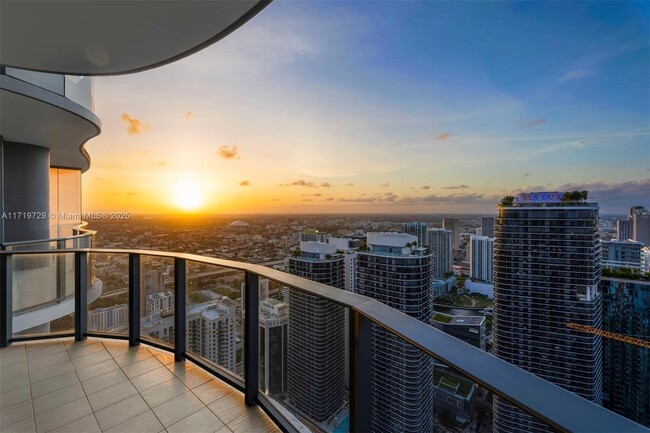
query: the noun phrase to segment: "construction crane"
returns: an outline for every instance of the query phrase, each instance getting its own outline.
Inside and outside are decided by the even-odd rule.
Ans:
[[[599,329],[584,325],[577,324],[577,323],[570,322],[565,325],[569,328],[598,335],[608,338],[627,343],[632,344],[650,349],[650,341],[640,339],[612,332]]]

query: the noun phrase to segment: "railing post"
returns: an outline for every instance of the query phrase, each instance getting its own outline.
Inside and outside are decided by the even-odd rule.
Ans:
[[[64,254],[56,254],[56,280],[57,300],[61,301],[65,298],[66,282],[65,283],[66,275],[66,260],[68,257]],[[56,250],[62,250],[66,248],[66,240],[57,240],[56,243]]]
[[[174,258],[174,321],[175,325],[174,342],[175,362],[183,361],[186,350],[186,262],[184,259]]]
[[[8,254],[2,254],[0,257],[0,299],[1,303],[0,316],[0,347],[7,347],[10,343],[12,336],[13,305],[12,296],[12,255]]]
[[[86,338],[87,326],[87,292],[88,288],[87,271],[87,263],[88,253],[78,251],[74,253],[75,267],[75,341],[81,341]]]
[[[139,345],[140,331],[141,285],[141,262],[139,254],[129,253],[129,293],[128,297],[129,301],[129,346],[133,347]]]
[[[244,308],[244,370],[245,392],[245,403],[248,407],[256,404],[259,386],[259,283],[259,275],[246,271],[245,275]]]
[[[364,433],[371,432],[372,404],[372,368],[372,330],[371,321],[356,311],[350,310],[349,333],[349,367],[350,387],[349,391],[350,409],[350,432]]]

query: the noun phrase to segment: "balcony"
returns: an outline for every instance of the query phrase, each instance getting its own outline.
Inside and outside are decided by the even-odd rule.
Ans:
[[[645,428],[372,299],[257,265],[186,254],[139,250],[72,248],[52,250],[13,250],[0,252],[0,359],[3,371],[2,394],[3,426],[23,422],[46,432],[74,423],[89,423],[103,431],[129,431],[131,424],[159,427],[158,422],[169,431],[199,431],[191,422],[202,423],[209,419],[234,431],[371,431],[373,387],[369,362],[372,356],[372,325],[377,325],[435,361],[435,369],[442,369],[446,381],[462,383],[480,397],[488,392],[509,402],[555,430],[565,432],[648,432]],[[347,310],[348,358],[337,373],[345,378],[345,396],[326,419],[313,419],[275,387],[283,387],[276,368],[268,368],[274,353],[262,336],[269,336],[260,320],[260,292],[305,292]],[[13,284],[18,259],[45,254],[72,255],[75,308],[66,327],[45,333],[14,333],[16,321]],[[61,378],[74,370],[83,390],[87,370],[102,376],[113,374],[123,378],[121,383],[78,399],[79,405],[63,401],[63,394],[57,393],[56,403],[40,398],[39,387],[51,378]],[[158,406],[148,403],[144,387],[167,380],[177,383],[188,402]],[[101,305],[88,301],[88,275],[94,272],[108,283]],[[450,421],[444,398],[435,397],[433,418],[435,431],[446,431]],[[203,383],[211,383],[216,387],[205,392],[217,398],[211,402],[201,398]],[[197,339],[207,328],[215,330],[215,339]],[[39,417],[36,406],[63,403],[53,407]],[[12,398],[21,399],[19,389],[32,391],[31,396],[13,404]],[[158,287],[164,290],[151,298],[143,296]],[[230,402],[222,413],[215,402]],[[80,389],[73,376],[70,393]],[[214,290],[201,289],[206,278]],[[335,377],[316,377],[318,381],[335,381]],[[448,390],[448,398],[466,402]],[[115,274],[125,271],[124,279],[115,280]],[[305,339],[305,351],[314,342]],[[391,357],[397,359],[401,353],[391,351]],[[220,292],[230,296],[215,300]],[[485,407],[485,399],[474,404]],[[391,375],[390,364],[384,374]],[[204,300],[213,292],[213,300]],[[106,308],[112,308],[109,320]],[[316,375],[322,369],[313,366]]]

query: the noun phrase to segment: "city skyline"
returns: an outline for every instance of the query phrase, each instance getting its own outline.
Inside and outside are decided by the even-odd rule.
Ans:
[[[94,164],[83,177],[83,209],[89,211],[244,213],[493,213],[501,196],[523,190],[590,189],[590,200],[601,204],[601,213],[623,213],[630,202],[649,206],[648,149],[648,83],[649,33],[647,4],[380,3],[285,4],[276,2],[224,41],[172,65],[128,76],[99,77],[95,80],[96,112],[103,121],[102,135],[86,143]]]

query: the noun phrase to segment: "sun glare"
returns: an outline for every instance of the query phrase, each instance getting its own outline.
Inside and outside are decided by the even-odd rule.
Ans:
[[[175,206],[187,211],[196,210],[204,204],[204,194],[200,184],[195,181],[186,179],[176,182],[172,188],[172,202]]]

